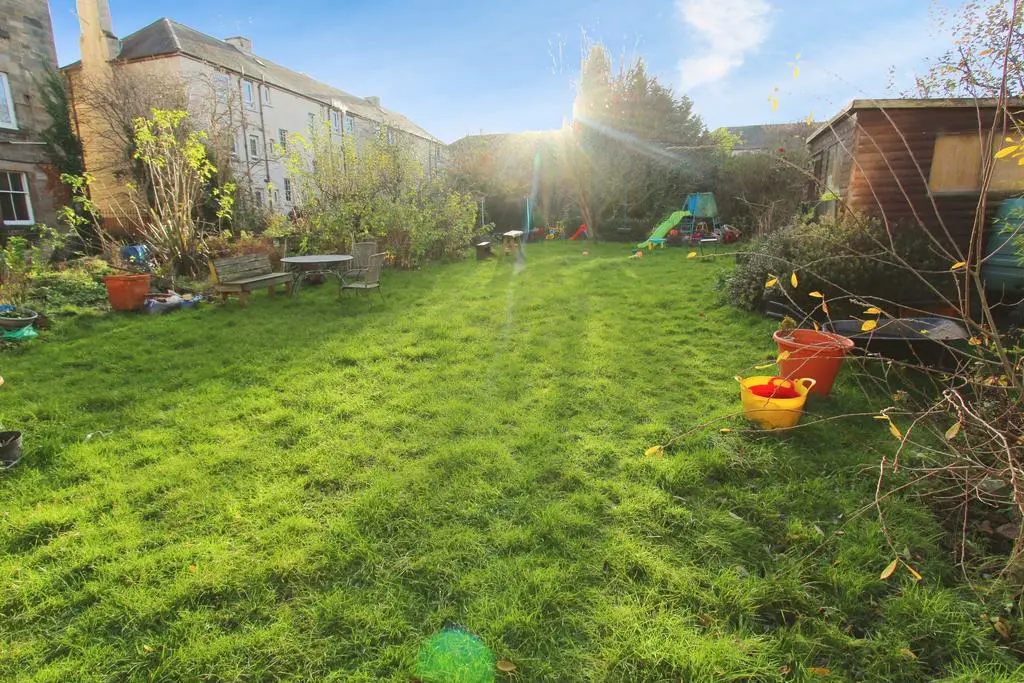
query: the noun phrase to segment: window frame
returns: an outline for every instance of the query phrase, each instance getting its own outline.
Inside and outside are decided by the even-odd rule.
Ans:
[[[339,110],[332,109],[330,117],[331,121],[331,125],[332,131],[338,133],[342,133],[343,127],[342,121],[343,115]]]
[[[31,188],[28,181],[28,176],[27,172],[5,169],[0,169],[0,173],[10,176],[16,175],[21,177],[21,183],[24,191],[18,192],[11,190],[0,190],[0,194],[20,195],[24,195],[28,216],[28,220],[8,220],[4,219],[0,215],[0,225],[5,226],[28,226],[35,225],[34,209],[32,203]]]
[[[255,205],[261,208],[264,207],[263,190],[258,188],[253,190],[253,197]]]
[[[7,72],[0,72],[0,88],[5,96],[11,120],[10,124],[0,123],[0,129],[15,130],[19,129],[13,96],[9,82],[9,77]]]
[[[260,85],[261,96],[261,100],[264,106],[273,106],[270,88],[265,82]]]
[[[394,128],[390,126],[387,129],[387,140],[388,144],[393,145],[397,144],[397,134]]]
[[[343,133],[353,136],[355,135],[355,117],[345,111],[343,121]]]
[[[293,203],[293,196],[291,179],[286,177],[283,182],[285,202],[289,203]]]
[[[259,149],[260,143],[259,134],[249,134],[248,145],[249,154],[251,159],[260,159]]]
[[[255,91],[255,84],[251,81],[247,79],[243,79],[243,100],[245,105],[248,109],[253,110],[256,108],[256,99],[258,96]]]
[[[278,132],[279,142],[280,146],[283,151],[287,151],[288,147],[287,143],[288,129],[280,128]]]

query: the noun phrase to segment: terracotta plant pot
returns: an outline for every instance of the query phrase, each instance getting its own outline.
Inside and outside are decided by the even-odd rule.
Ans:
[[[835,380],[846,354],[854,348],[854,342],[847,338],[833,333],[814,330],[797,329],[787,333],[776,331],[773,336],[780,353],[788,353],[787,357],[779,362],[781,375],[787,379],[813,378],[816,382],[809,392],[818,395],[828,395]]]
[[[104,280],[108,293],[108,299],[112,308],[119,311],[131,311],[143,309],[151,278],[150,274],[128,274],[121,275],[104,276]]]

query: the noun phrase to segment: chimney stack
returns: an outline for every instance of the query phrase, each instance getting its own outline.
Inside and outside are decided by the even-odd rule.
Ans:
[[[116,58],[120,52],[121,46],[120,41],[113,32],[111,15],[108,0],[77,0],[77,8],[81,32],[80,42],[83,70],[93,71],[98,70],[109,71],[109,62]]]
[[[252,41],[250,38],[243,36],[234,36],[232,37],[225,38],[225,42],[232,45],[241,51],[247,54],[252,54]]]

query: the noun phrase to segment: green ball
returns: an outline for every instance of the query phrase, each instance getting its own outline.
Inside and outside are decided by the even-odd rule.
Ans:
[[[422,644],[418,655],[416,675],[426,683],[492,683],[495,679],[495,656],[480,639],[459,629],[447,629]]]

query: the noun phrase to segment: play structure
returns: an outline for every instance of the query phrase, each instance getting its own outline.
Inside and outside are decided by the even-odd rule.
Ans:
[[[738,232],[722,225],[714,193],[696,193],[688,196],[683,210],[674,212],[654,229],[646,241],[639,243],[636,248],[640,250],[664,246],[668,243],[702,245],[706,242],[731,242],[738,238]]]
[[[581,224],[579,228],[568,240],[574,241],[578,240],[580,237],[587,238],[587,229],[585,224]]]

